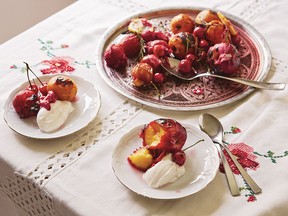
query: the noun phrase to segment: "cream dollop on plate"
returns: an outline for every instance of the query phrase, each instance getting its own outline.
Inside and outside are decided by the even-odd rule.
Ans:
[[[185,167],[184,166],[180,166],[174,162],[172,160],[172,155],[168,154],[160,161],[144,173],[143,176],[144,181],[151,187],[154,188],[158,188],[169,183],[175,182],[175,181],[183,175],[184,175],[185,171]]]
[[[69,115],[74,109],[72,103],[68,101],[63,101],[57,100],[55,101],[57,102],[49,104],[51,105],[51,109],[49,110],[43,107],[40,109],[37,115],[37,123],[41,131],[49,133],[54,131],[60,128],[66,121]]]

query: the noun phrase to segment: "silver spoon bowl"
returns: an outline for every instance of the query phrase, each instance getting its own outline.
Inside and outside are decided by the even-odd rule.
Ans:
[[[188,80],[188,81],[196,79],[202,77],[206,77],[208,76],[227,80],[239,83],[250,86],[256,88],[270,90],[281,90],[285,89],[286,84],[284,83],[269,83],[251,80],[241,78],[237,78],[218,75],[210,72],[203,73],[199,73],[194,76],[189,77],[185,76],[184,76],[179,72],[178,71],[178,66],[180,62],[178,59],[168,57],[167,59],[170,66],[169,68],[163,64],[162,65],[163,68],[170,74],[174,76],[183,80]]]

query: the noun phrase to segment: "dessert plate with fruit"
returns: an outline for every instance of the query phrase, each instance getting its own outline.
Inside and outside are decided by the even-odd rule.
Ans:
[[[165,119],[161,118],[152,121],[145,125],[140,125],[134,128],[123,136],[113,151],[112,160],[112,166],[115,174],[120,182],[132,191],[146,197],[158,199],[176,199],[191,195],[205,188],[214,178],[219,167],[219,159],[216,147],[209,137],[204,133],[191,125],[183,124],[171,119]]]
[[[96,116],[100,107],[100,94],[95,88],[93,84],[77,76],[69,75],[47,75],[38,77],[31,71],[37,78],[30,79],[28,70],[31,70],[27,64],[28,81],[24,83],[12,91],[9,96],[4,105],[4,119],[11,129],[20,134],[31,138],[44,139],[59,138],[73,133],[87,126]]]
[[[240,78],[255,81],[263,81],[268,74],[271,64],[271,56],[269,48],[265,40],[255,28],[241,19],[230,14],[201,8],[164,8],[144,12],[128,17],[110,28],[104,35],[98,46],[97,64],[99,73],[106,83],[123,95],[148,106],[171,110],[200,110],[229,104],[241,99],[251,93],[255,89],[242,84],[207,76],[189,81],[180,79],[168,73],[165,69],[170,67],[168,58],[174,58],[180,61],[177,71],[183,76],[191,77],[209,71],[222,76]]]

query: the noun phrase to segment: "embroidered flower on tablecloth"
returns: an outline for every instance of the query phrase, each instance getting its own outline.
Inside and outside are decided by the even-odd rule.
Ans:
[[[75,61],[70,57],[55,57],[50,60],[45,60],[40,63],[50,66],[47,68],[39,70],[44,74],[53,74],[67,72],[71,72],[75,70],[76,69],[71,66],[70,65]]]
[[[249,195],[247,201],[249,202],[253,202],[257,200],[256,196],[254,195]]]
[[[67,44],[61,44],[61,48],[69,48],[69,45]]]
[[[250,146],[249,146],[244,143],[239,143],[235,144],[229,144],[228,147],[229,149],[232,153],[236,157],[238,161],[243,167],[245,169],[249,168],[250,169],[255,170],[259,167],[259,163],[256,161],[257,157],[254,153],[253,155],[254,149]],[[232,169],[233,173],[237,174],[241,174],[240,173],[239,171],[226,151],[224,151],[224,153],[230,166]],[[223,166],[221,164],[220,169],[221,170],[219,171],[224,172]]]
[[[241,133],[241,129],[237,127],[233,126],[231,128],[231,132],[234,134]]]

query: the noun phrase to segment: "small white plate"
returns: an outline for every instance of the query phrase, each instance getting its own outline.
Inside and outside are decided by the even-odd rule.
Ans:
[[[4,119],[10,128],[20,134],[28,137],[40,139],[49,139],[62,137],[73,133],[83,128],[89,124],[96,116],[99,110],[101,104],[100,95],[98,91],[95,88],[93,84],[77,76],[69,75],[75,82],[78,88],[77,97],[77,101],[73,102],[74,111],[70,113],[68,118],[64,125],[56,131],[51,133],[46,133],[41,131],[38,126],[36,121],[36,117],[30,117],[26,119],[20,119],[14,108],[12,104],[14,97],[18,92],[28,86],[28,81],[24,83],[19,87],[12,91],[4,105]],[[53,76],[48,75],[44,76],[39,76],[40,80],[44,82],[48,82]],[[38,81],[35,79],[36,83]]]
[[[149,187],[142,178],[143,172],[136,169],[131,166],[128,161],[127,158],[134,150],[142,145],[142,139],[138,137],[140,130],[145,126],[141,125],[136,127],[122,137],[118,144],[113,151],[112,160],[112,166],[116,176],[121,183],[134,192],[149,198],[162,199],[175,199],[184,197],[196,193],[208,185],[214,178],[219,167],[219,159],[217,150],[211,139],[203,132],[192,126],[183,124],[187,131],[187,139],[184,148],[193,144],[202,139],[204,139],[204,141],[185,151],[186,155],[186,161],[184,165],[186,170],[184,175],[177,180],[175,182],[156,189]]]

